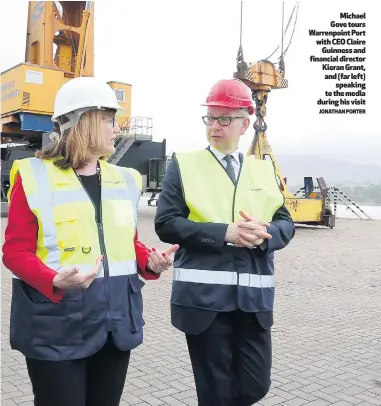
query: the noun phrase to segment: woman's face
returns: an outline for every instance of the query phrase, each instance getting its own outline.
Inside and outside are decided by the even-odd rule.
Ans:
[[[114,113],[109,113],[102,118],[102,134],[103,136],[101,148],[102,150],[102,154],[107,154],[107,155],[111,154],[115,152],[115,141],[120,131],[120,128],[118,124]]]

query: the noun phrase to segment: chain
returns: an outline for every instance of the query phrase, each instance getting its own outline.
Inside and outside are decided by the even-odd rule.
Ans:
[[[252,151],[252,154],[254,154],[255,148],[259,140],[259,134],[260,132],[264,133],[267,129],[267,125],[265,121],[264,122],[264,117],[266,114],[266,108],[265,103],[267,100],[267,93],[263,98],[259,99],[258,96],[257,91],[253,91],[252,97],[255,102],[255,114],[257,118],[253,125],[253,126],[255,133]]]
[[[256,134],[258,134],[260,132],[266,132],[267,129],[267,125],[262,117],[258,117],[256,121],[254,122],[253,126]]]

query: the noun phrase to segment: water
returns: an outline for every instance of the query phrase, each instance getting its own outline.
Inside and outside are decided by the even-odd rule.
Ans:
[[[372,220],[381,220],[381,205],[377,206],[358,205],[367,215],[371,217]],[[352,219],[358,219],[358,217],[353,213],[345,206],[341,204],[337,204],[337,212],[336,214],[337,218]],[[151,194],[147,194],[143,195],[141,199],[140,206],[142,208],[148,207],[148,200]],[[361,217],[365,219],[366,217],[361,213]],[[357,214],[358,210],[353,207],[353,208]],[[153,208],[147,210],[155,210]],[[333,211],[333,204],[332,209]]]
[[[377,206],[376,206],[357,205],[373,220],[381,220],[381,205]],[[338,204],[337,207],[336,217],[339,218],[352,219],[356,219],[358,218],[350,209],[343,205]],[[357,213],[361,215],[361,218],[367,218],[353,206],[350,207]],[[333,207],[332,205],[332,209],[333,211]]]

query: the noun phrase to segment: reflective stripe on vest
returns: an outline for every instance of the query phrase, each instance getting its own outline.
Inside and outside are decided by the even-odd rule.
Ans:
[[[43,262],[49,267],[58,272],[73,266],[72,264],[61,264],[61,252],[78,249],[78,247],[66,247],[66,250],[60,246],[58,239],[56,222],[54,216],[54,210],[63,208],[66,212],[70,212],[70,204],[85,203],[89,203],[90,200],[88,195],[84,189],[64,190],[57,190],[53,191],[51,187],[51,179],[48,173],[48,165],[52,165],[40,159],[34,158],[27,158],[30,164],[29,169],[25,162],[18,161],[21,175],[26,184],[24,187],[29,207],[34,212],[38,219],[39,223],[39,239],[48,253]],[[136,227],[137,221],[137,205],[140,197],[140,193],[137,187],[133,176],[123,168],[115,166],[112,170],[117,170],[123,177],[126,186],[115,188],[112,187],[102,188],[102,202],[109,200],[113,202],[131,200],[133,209],[130,214],[133,215],[133,222],[126,227]],[[108,258],[109,276],[133,275],[137,273],[137,268],[134,247],[132,247],[133,251],[132,255],[124,261],[115,260],[111,257]],[[95,257],[91,255],[92,263],[74,263],[80,272],[90,272],[95,266]],[[30,175],[34,180],[35,193],[28,193],[28,181],[24,178],[26,171],[31,168],[32,172]],[[124,217],[128,216],[128,213],[113,213],[112,215]],[[96,277],[100,278],[104,276],[103,265],[101,271]],[[128,251],[127,240],[126,242],[126,252]],[[73,232],[78,231],[73,228]],[[119,238],[116,235],[112,237]],[[129,249],[131,252],[131,245]]]
[[[284,203],[284,197],[278,186],[275,169],[271,161],[258,160],[253,156],[244,156],[236,185],[232,182],[225,169],[210,150],[203,150],[187,153],[181,153],[175,155],[178,164],[184,199],[189,210],[188,220],[200,223],[230,224],[243,218],[239,215],[241,210],[255,219],[270,222],[276,212]],[[272,311],[275,280],[271,261],[261,253],[256,261],[256,252],[228,246],[222,249],[218,259],[216,253],[211,254],[203,250],[197,251],[184,248],[175,256],[171,302],[176,305],[187,307],[194,307],[217,311],[230,311],[238,307],[247,311]]]
[[[261,288],[270,288],[274,287],[274,275],[262,275],[246,273],[238,274],[234,272],[224,271],[215,271],[196,269],[174,268],[173,271],[173,280],[181,282],[200,283],[222,285],[237,285],[246,287]]]

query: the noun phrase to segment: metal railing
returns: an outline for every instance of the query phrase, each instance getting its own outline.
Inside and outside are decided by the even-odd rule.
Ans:
[[[121,128],[120,137],[133,137],[137,140],[144,141],[152,141],[152,133],[153,127],[152,122],[152,118],[136,116],[137,117],[132,117],[128,119],[122,124]]]

